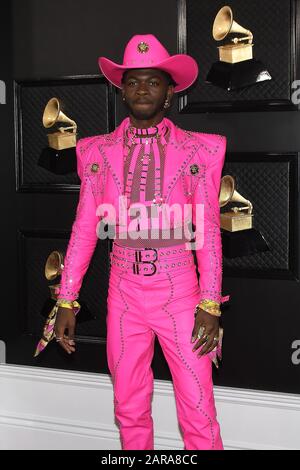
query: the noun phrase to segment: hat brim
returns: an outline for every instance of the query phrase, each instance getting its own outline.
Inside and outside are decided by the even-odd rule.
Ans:
[[[146,65],[138,66],[134,65],[130,66],[117,64],[105,57],[98,57],[98,64],[103,75],[114,85],[119,88],[123,87],[121,82],[122,76],[125,70],[144,68],[156,68],[169,73],[177,84],[174,88],[174,92],[180,92],[190,87],[195,81],[198,75],[198,66],[196,61],[190,56],[186,54],[177,54],[172,56],[171,56],[163,61],[151,64],[151,66],[144,66]]]

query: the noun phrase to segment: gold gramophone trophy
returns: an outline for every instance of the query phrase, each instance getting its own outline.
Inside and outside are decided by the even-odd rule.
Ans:
[[[43,117],[42,121],[45,128],[50,128],[58,123],[62,123],[69,124],[69,127],[59,127],[57,132],[52,133],[48,135],[49,148],[50,147],[57,150],[69,149],[68,148],[76,147],[77,125],[75,121],[72,120],[68,117],[62,112],[59,100],[55,97],[49,100],[44,110]]]
[[[44,272],[45,276],[48,281],[52,281],[56,280],[61,277],[64,268],[65,252],[58,250],[54,250],[48,255],[45,265]],[[59,291],[60,283],[53,283],[48,285],[50,292],[50,297],[46,299],[46,300],[41,313],[43,317],[48,317],[49,313],[53,308],[56,303]],[[77,320],[79,323],[95,319],[85,302],[78,299],[81,306],[81,313]]]
[[[51,252],[46,261],[45,266],[45,275],[46,279],[51,281],[55,279],[62,274],[63,268],[64,256],[65,256],[63,252],[54,250],[56,251]],[[51,299],[56,301],[57,299],[56,289],[59,287],[59,284],[53,284],[48,286],[50,290],[51,295]]]
[[[46,299],[41,314],[46,318],[41,337],[35,349],[34,357],[37,357],[55,337],[55,327],[57,315],[59,307],[56,303],[58,294],[56,289],[59,285],[49,285],[51,294],[51,298]],[[48,257],[45,266],[45,277],[49,280],[54,280],[62,273],[63,267],[64,253],[57,251],[53,251]],[[77,314],[81,308],[80,304],[75,304],[73,308],[74,313]]]
[[[235,179],[230,175],[222,176],[219,197],[219,204],[221,208],[230,203],[241,203],[245,206],[235,206],[226,212],[221,212],[220,217],[220,224],[221,228],[223,253],[225,257],[232,258],[239,256],[243,256],[269,250],[267,243],[262,234],[257,230],[253,228],[253,206],[251,202],[240,194],[235,188]]]
[[[240,230],[246,230],[252,228],[252,220],[253,216],[252,212],[253,208],[252,203],[241,195],[235,190],[235,185],[234,178],[230,175],[225,175],[221,180],[221,186],[219,198],[219,203],[220,207],[226,206],[228,202],[238,202],[246,204],[245,206],[241,207],[233,207],[230,211],[221,213],[220,217],[221,223],[221,228],[228,231],[234,232]]]
[[[233,20],[233,14],[232,9],[228,6],[223,6],[218,12],[214,20],[212,31],[213,38],[217,41],[221,41],[225,40],[223,45],[218,46],[219,54],[219,61],[213,64],[206,78],[206,82],[225,89],[229,91],[246,87],[263,81],[272,79],[271,75],[266,69],[262,62],[253,58],[253,35],[251,31],[243,27]]]
[[[77,139],[77,126],[76,122],[69,118],[62,112],[60,103],[58,98],[52,97],[48,102],[44,110],[42,120],[44,128],[50,128],[59,123],[69,124],[66,126],[60,126],[56,132],[48,134],[48,146],[43,149],[38,161],[38,165],[54,174],[63,175],[78,171],[77,170],[76,145]]]

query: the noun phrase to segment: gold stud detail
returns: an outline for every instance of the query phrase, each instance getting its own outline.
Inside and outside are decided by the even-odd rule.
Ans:
[[[97,172],[99,168],[99,165],[97,163],[93,163],[91,167],[91,171],[93,172]]]
[[[143,41],[139,43],[137,47],[138,51],[138,52],[143,53],[144,53],[148,52],[149,48],[149,45]]]
[[[196,164],[192,164],[190,167],[190,171],[192,175],[195,175],[199,173],[199,166]]]

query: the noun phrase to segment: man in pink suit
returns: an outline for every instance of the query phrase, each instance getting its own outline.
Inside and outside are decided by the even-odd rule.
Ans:
[[[222,256],[219,201],[220,179],[226,151],[226,137],[221,135],[187,131],[176,126],[164,115],[171,102],[174,93],[187,89],[197,78],[199,68],[193,58],[185,54],[171,56],[154,35],[134,35],[126,46],[122,66],[104,57],[99,58],[100,69],[110,82],[122,90],[122,96],[130,114],[112,133],[80,139],[77,145],[78,173],[81,180],[80,197],[65,260],[58,296],[58,308],[54,331],[57,341],[70,354],[74,352],[75,311],[74,306],[98,239],[105,236],[104,226],[113,227],[113,244],[107,304],[107,359],[113,382],[115,416],[119,426],[122,449],[154,449],[153,421],[151,415],[151,398],[153,391],[153,373],[151,367],[156,334],[171,371],[174,387],[178,420],[186,449],[223,449],[213,394],[212,361],[217,365],[217,355],[221,355],[222,330],[219,325],[220,304],[227,299],[221,294],[222,276]],[[198,280],[193,253],[195,253],[200,276]]]

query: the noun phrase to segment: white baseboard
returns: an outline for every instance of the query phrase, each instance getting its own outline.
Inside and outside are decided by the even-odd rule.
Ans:
[[[118,428],[115,423],[113,409],[113,390],[110,375],[66,371],[53,369],[0,364],[0,449],[27,450],[50,449],[73,449],[116,450],[121,449]],[[300,415],[300,395],[220,387],[215,387],[216,406],[225,449],[300,449],[299,431]],[[155,450],[183,449],[183,443],[178,427],[173,387],[171,382],[155,380],[152,410],[155,429]]]

